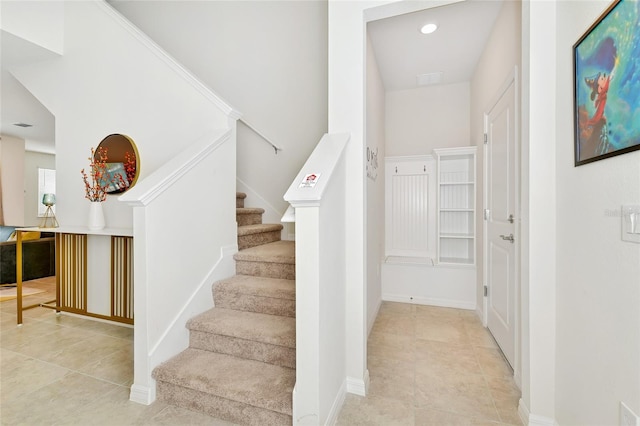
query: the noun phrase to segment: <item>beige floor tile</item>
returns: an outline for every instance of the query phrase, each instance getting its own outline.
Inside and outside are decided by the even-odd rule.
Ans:
[[[386,359],[405,361],[412,362],[415,360],[415,339],[411,337],[399,335],[383,333],[372,332],[369,337],[368,348],[368,355],[376,357]]]
[[[416,372],[416,383],[415,398],[417,408],[427,408],[451,412],[462,415],[490,421],[499,421],[499,416],[495,407],[487,385],[482,375],[461,374],[457,375],[451,374],[444,375],[436,371],[429,371],[428,373]]]
[[[414,399],[414,377],[408,377],[388,375],[376,375],[370,378],[369,393],[369,397],[378,397],[397,400],[409,403],[413,403]]]
[[[16,321],[16,317],[15,314],[2,311],[0,311],[0,332],[6,328],[7,329],[12,326],[16,326],[17,325]]]
[[[435,321],[428,317],[416,316],[416,336],[418,339],[431,340],[461,344],[467,344],[470,342],[464,326],[461,321]]]
[[[485,376],[502,377],[506,377],[513,378],[513,372],[511,368],[504,358],[500,350],[498,349],[479,347],[474,347],[477,359]]]
[[[453,322],[461,322],[466,318],[461,314],[462,310],[456,309],[436,306],[422,305],[415,305],[415,311],[416,317],[425,317],[430,318],[434,321]]]
[[[416,372],[426,373],[449,374],[459,375],[460,374],[479,374],[481,370],[474,351],[470,346],[432,340],[422,340],[420,339],[416,341]]]
[[[0,404],[4,406],[38,389],[61,379],[70,371],[66,369],[49,363],[44,362],[4,349],[0,350]]]
[[[133,347],[125,350],[119,350],[105,357],[80,367],[79,371],[89,376],[124,386],[129,386],[133,384]]]
[[[413,380],[415,376],[415,367],[414,363],[415,362],[381,358],[370,354],[368,356],[368,364],[367,364],[370,376],[391,377],[401,377]]]
[[[473,324],[465,324],[465,328],[471,345],[489,348],[496,349],[498,348],[494,340],[489,331],[480,324],[479,325]]]
[[[108,336],[95,334],[91,337],[74,344],[65,347],[58,351],[44,356],[43,359],[73,370],[80,371],[83,367],[96,361],[104,358],[120,350],[126,350],[130,347],[131,342],[123,339],[119,339]]]
[[[143,405],[129,401],[129,387],[116,386],[116,387],[103,395],[98,399],[88,404],[75,413],[73,417],[68,424],[79,425],[111,426],[132,425],[142,425],[165,409],[167,405],[161,402],[156,402],[150,405]],[[173,423],[177,425],[181,423]]]
[[[384,301],[382,303],[378,313],[379,316],[389,313],[397,315],[413,315],[416,311],[416,305],[403,303]]]
[[[53,324],[49,324],[26,318],[22,326],[11,326],[7,328],[3,328],[0,335],[0,347],[8,349],[15,349],[19,347],[56,331],[57,327]]]
[[[52,332],[30,340],[17,347],[14,348],[15,351],[31,357],[45,360],[49,359],[50,355],[57,353],[63,350],[67,347],[81,342],[92,337],[92,334],[81,330],[67,329],[60,327],[56,327]]]
[[[204,414],[188,410],[183,408],[171,406],[166,406],[161,412],[150,419],[146,419],[143,424],[146,426],[166,426],[174,426],[178,425],[185,426],[195,426],[199,425],[216,426],[235,426],[235,424],[222,420],[213,418]]]
[[[501,420],[503,423],[513,425],[522,425],[519,415],[518,411],[518,407],[519,397],[515,396],[516,397],[507,397],[503,399],[494,399],[494,403],[495,405]]]
[[[430,409],[415,409],[415,425],[418,426],[500,426],[501,423],[463,416],[458,414],[442,411]]]
[[[376,397],[361,397],[349,394],[338,417],[336,425],[353,426],[376,425],[384,426],[407,425],[414,425],[414,411],[411,403],[391,399]]]
[[[18,424],[35,425],[54,424],[58,421],[62,424],[68,423],[73,416],[87,405],[101,398],[108,392],[116,388],[116,385],[111,384],[76,373],[69,373],[62,378],[28,394],[21,398],[14,399],[12,403],[2,407],[2,424]]]
[[[413,337],[415,336],[415,326],[416,324],[413,316],[408,315],[386,314],[380,314],[376,320],[372,328],[372,333],[383,333]]]

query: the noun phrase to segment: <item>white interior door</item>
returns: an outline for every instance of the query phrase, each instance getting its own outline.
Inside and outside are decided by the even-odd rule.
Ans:
[[[487,326],[511,365],[515,368],[516,340],[516,291],[516,258],[518,238],[516,225],[519,221],[516,210],[517,206],[516,119],[516,86],[514,77],[506,86],[486,116],[486,129],[487,139],[485,155],[485,204],[486,233],[485,246],[485,259],[487,294]]]

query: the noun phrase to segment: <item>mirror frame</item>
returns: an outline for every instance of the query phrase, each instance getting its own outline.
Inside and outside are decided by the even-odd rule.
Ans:
[[[134,186],[139,178],[140,170],[140,158],[138,149],[133,139],[126,135],[118,133],[107,135],[98,145],[94,154],[94,159],[99,160],[98,153],[102,147],[107,153],[107,163],[120,163],[127,164],[126,153],[132,152],[135,157],[135,170],[133,180],[130,179],[129,186],[125,189],[108,192],[107,195],[120,195],[124,193]],[[127,178],[129,178],[128,174],[127,172]]]

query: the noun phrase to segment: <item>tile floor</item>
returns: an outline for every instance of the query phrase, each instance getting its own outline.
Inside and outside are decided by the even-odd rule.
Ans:
[[[521,425],[517,410],[520,393],[513,379],[513,374],[494,341],[474,312],[455,309],[387,302],[383,302],[368,340],[368,367],[370,375],[369,394],[366,398],[348,394],[337,423],[342,426],[363,425]]]
[[[0,424],[33,426],[52,425],[86,425],[107,426],[138,425],[199,425],[230,426],[231,424],[197,413],[157,402],[149,406],[129,402],[129,390],[133,377],[133,329],[68,315],[56,315],[52,309],[38,308],[25,311],[23,327],[16,327],[16,299],[0,302]],[[46,293],[24,297],[24,304],[37,304],[55,299],[55,283],[53,278],[25,282],[26,286],[47,289]]]
[[[492,340],[473,313],[451,309],[384,302],[369,339],[368,364],[371,378],[370,395],[366,398],[348,395],[337,425],[476,425],[521,424],[517,415],[519,392],[513,382],[512,374]],[[133,375],[133,334],[131,328],[65,315],[57,315],[50,309],[36,308],[24,312],[24,326],[15,327],[16,302],[11,300],[0,303],[0,425],[199,425],[232,426],[226,422],[159,402],[146,406],[128,401]],[[47,289],[46,293],[24,297],[25,304],[40,303],[54,298],[53,279],[33,280],[26,285]]]

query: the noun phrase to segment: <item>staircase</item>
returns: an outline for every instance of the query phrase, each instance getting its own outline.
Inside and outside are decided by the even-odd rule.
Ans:
[[[240,424],[253,425],[292,425],[292,394],[295,377],[295,242],[280,240],[282,224],[262,224],[263,209],[244,207],[245,193],[236,193],[239,252],[235,255],[237,275],[213,284],[214,308],[191,319],[187,324],[190,334],[190,344],[186,350],[156,368],[152,373],[157,382],[157,393],[160,400],[170,404],[205,413],[213,417]]]

